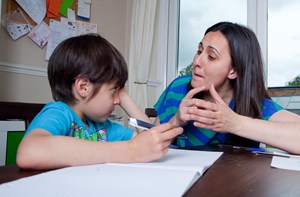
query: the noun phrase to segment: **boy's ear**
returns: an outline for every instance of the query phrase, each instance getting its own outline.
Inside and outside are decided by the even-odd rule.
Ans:
[[[90,81],[86,78],[77,78],[75,81],[75,88],[80,96],[83,97],[87,97],[91,91],[91,85]]]
[[[228,78],[231,79],[236,79],[237,77],[237,73],[236,69],[232,68],[231,68],[228,74]]]

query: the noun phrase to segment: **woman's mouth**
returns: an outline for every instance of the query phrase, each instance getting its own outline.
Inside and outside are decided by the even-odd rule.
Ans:
[[[194,74],[193,78],[196,80],[203,80],[204,79],[203,75],[195,73]]]

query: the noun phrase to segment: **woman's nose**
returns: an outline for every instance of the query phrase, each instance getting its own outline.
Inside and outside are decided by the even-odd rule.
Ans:
[[[195,66],[199,66],[200,68],[202,64],[201,61],[202,63],[202,58],[200,57],[202,57],[200,53],[200,55],[196,54],[194,58],[193,65]]]

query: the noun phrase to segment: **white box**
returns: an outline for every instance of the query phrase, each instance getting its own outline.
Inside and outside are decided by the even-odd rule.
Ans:
[[[10,120],[6,121],[0,121],[0,165],[5,165],[6,155],[7,136],[7,131],[25,131],[25,121],[13,120]]]

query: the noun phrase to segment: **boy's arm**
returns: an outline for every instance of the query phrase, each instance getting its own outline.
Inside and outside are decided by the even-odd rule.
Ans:
[[[182,133],[182,128],[172,128],[171,124],[164,124],[155,127],[134,137],[134,138],[128,141],[112,142],[97,142],[79,139],[67,136],[53,136],[48,132],[44,130],[33,130],[23,139],[19,146],[17,156],[17,163],[19,167],[29,169],[52,169],[70,166],[87,165],[92,164],[114,162],[120,163],[137,162],[146,162],[159,159],[167,153],[169,144],[174,137]]]

